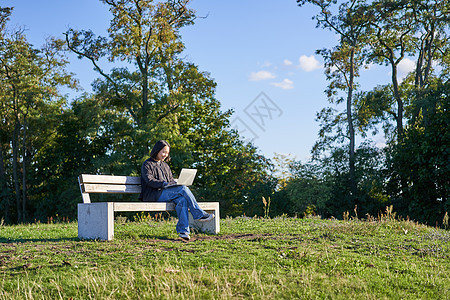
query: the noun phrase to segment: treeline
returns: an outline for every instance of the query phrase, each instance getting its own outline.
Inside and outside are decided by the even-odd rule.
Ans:
[[[97,36],[91,31],[67,30],[64,40],[49,40],[42,49],[37,49],[27,42],[22,30],[11,30],[6,27],[12,8],[1,8],[0,65],[0,113],[1,117],[0,152],[1,218],[10,223],[15,222],[46,221],[49,217],[75,219],[80,196],[77,178],[82,173],[139,176],[141,164],[148,156],[152,146],[158,139],[167,139],[172,145],[172,169],[178,173],[182,167],[196,167],[199,173],[195,191],[200,201],[221,200],[223,211],[228,214],[241,214],[242,210],[238,199],[244,199],[254,187],[268,181],[268,160],[258,154],[256,148],[241,141],[237,133],[231,129],[229,122],[231,111],[220,111],[220,104],[215,98],[215,83],[206,72],[200,72],[195,64],[184,61],[181,54],[184,48],[179,31],[183,27],[193,24],[196,14],[186,6],[185,1],[172,1],[153,3],[149,1],[103,1],[110,9],[112,18],[108,37]],[[90,60],[100,76],[93,84],[94,92],[69,101],[60,91],[62,87],[77,88],[77,82],[69,72],[65,51],[73,51],[81,58]],[[106,71],[102,68],[102,59],[120,63],[127,66]]]
[[[231,111],[222,111],[215,95],[216,83],[193,63],[184,60],[180,29],[194,24],[195,12],[188,7],[188,1],[104,1],[112,15],[107,37],[98,36],[90,30],[67,30],[64,40],[51,39],[39,50],[28,43],[22,30],[7,27],[12,8],[0,8],[0,117],[0,192],[1,218],[9,223],[43,221],[50,217],[76,219],[76,203],[81,201],[76,177],[81,173],[125,175],[139,175],[140,166],[155,141],[165,138],[173,145],[171,167],[176,172],[187,165],[199,169],[194,191],[199,201],[221,201],[221,212],[226,215],[293,215],[318,214],[324,217],[341,217],[346,212],[375,215],[390,204],[397,213],[430,224],[441,223],[449,207],[449,141],[448,124],[449,88],[448,3],[443,1],[347,1],[336,4],[332,1],[297,1],[301,7],[308,2],[319,7],[317,26],[334,31],[340,38],[337,47],[317,51],[324,57],[327,80],[331,83],[326,92],[333,107],[325,108],[316,115],[321,127],[311,162],[303,163],[282,156],[272,161],[259,154],[254,146],[244,143],[230,126]],[[78,83],[68,69],[67,50],[90,62],[100,76],[93,84],[93,93],[83,95],[77,99],[66,99],[60,88],[77,88]],[[358,85],[360,69],[371,64],[389,65],[392,72],[392,83],[362,92]],[[369,131],[384,130],[388,146],[380,150],[367,140],[358,145],[355,138],[366,139]],[[416,59],[416,69],[403,80],[397,78],[398,65],[408,57]],[[107,71],[101,65],[106,60],[122,65]]]
[[[339,38],[336,46],[331,49],[321,49],[316,52],[323,57],[325,64],[325,74],[329,82],[326,92],[332,106],[325,108],[316,115],[321,127],[318,139],[312,150],[313,160],[307,163],[294,162],[290,164],[292,175],[277,195],[277,208],[278,212],[289,211],[291,207],[298,213],[317,213],[326,217],[334,216],[339,217],[348,212],[363,218],[367,213],[375,216],[388,205],[392,205],[399,215],[432,225],[441,224],[450,210],[449,198],[450,163],[449,103],[450,91],[449,74],[450,52],[449,33],[450,1],[411,0],[383,0],[373,1],[357,0],[345,1],[323,0],[297,0],[298,6],[310,5],[317,6],[318,14],[314,16],[318,27],[332,32]],[[358,84],[361,70],[372,65],[387,66],[391,76],[390,84],[379,85],[368,91],[361,90]],[[367,138],[369,134],[383,131],[387,146],[380,150]],[[415,60],[415,68],[402,81],[399,77],[399,66],[407,60]],[[364,141],[358,146],[356,142],[357,138]]]

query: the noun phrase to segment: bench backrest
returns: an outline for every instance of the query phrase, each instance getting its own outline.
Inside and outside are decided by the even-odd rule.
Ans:
[[[122,193],[139,194],[141,191],[141,184],[140,177],[126,176],[100,175],[95,175],[83,174],[78,177],[79,183],[83,201],[85,203],[90,203],[89,193]]]

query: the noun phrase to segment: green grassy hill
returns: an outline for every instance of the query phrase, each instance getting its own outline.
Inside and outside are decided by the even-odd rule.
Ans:
[[[273,299],[314,299],[318,298],[341,299],[450,299],[450,232],[406,221],[398,221],[389,216],[367,221],[353,219],[348,221],[290,218],[258,219],[245,217],[222,219],[221,232],[218,236],[197,234],[188,242],[181,241],[174,231],[176,220],[157,221],[140,214],[135,222],[115,223],[115,241],[78,241],[76,223],[40,224],[0,227],[0,299]]]

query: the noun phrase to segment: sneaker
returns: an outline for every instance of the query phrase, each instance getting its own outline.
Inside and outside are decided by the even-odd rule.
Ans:
[[[184,240],[188,241],[189,239],[190,241],[190,237],[188,233],[180,233],[179,236],[181,238]]]
[[[198,220],[198,221],[203,222],[212,221],[210,220],[214,219],[215,215],[213,214],[207,214],[205,215],[199,219]]]

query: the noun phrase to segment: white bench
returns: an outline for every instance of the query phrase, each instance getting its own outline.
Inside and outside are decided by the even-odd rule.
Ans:
[[[83,203],[78,203],[78,237],[81,239],[91,239],[112,240],[114,237],[114,212],[149,211],[171,211],[175,210],[175,204],[162,202],[99,202],[91,203],[89,193],[116,193],[139,194],[141,191],[141,186],[140,177],[103,175],[93,175],[83,174],[78,177]],[[215,218],[209,222],[199,222],[193,219],[191,214],[189,214],[189,223],[190,227],[198,231],[216,234],[220,232],[219,217],[219,202],[198,202],[199,206],[208,213],[215,213]]]

